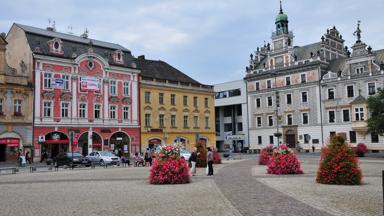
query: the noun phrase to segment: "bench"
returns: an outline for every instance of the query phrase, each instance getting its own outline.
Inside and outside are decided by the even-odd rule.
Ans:
[[[2,167],[4,168],[0,168],[0,174],[2,174],[4,170],[6,173],[9,173],[9,170],[11,174],[16,174],[17,170],[17,168],[15,167]]]
[[[35,166],[30,166],[30,173],[37,172],[38,169],[43,168],[47,168],[47,171],[52,171],[54,167],[55,166],[51,165],[46,166],[48,165],[33,165]],[[57,171],[58,171],[58,167],[57,169],[56,166],[54,170]]]

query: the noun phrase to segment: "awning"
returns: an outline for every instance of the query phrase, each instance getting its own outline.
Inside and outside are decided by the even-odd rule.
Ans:
[[[0,138],[0,144],[4,144],[8,146],[6,147],[19,147],[20,143],[20,139],[16,138]]]
[[[46,139],[45,144],[68,144],[69,142],[69,140],[65,139],[67,140],[47,140]]]

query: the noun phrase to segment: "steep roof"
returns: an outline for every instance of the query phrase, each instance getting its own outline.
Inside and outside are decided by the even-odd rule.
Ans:
[[[131,51],[122,46],[118,44],[111,43],[77,36],[58,32],[15,23],[13,24],[21,28],[26,34],[27,40],[30,47],[33,52],[37,54],[51,56],[57,56],[70,59],[74,59],[81,54],[86,53],[91,46],[94,52],[99,55],[108,60],[109,64],[114,65],[125,67],[132,67],[132,63],[134,62],[133,57],[131,54]],[[64,55],[59,55],[49,52],[48,42],[54,38],[60,38],[63,42],[63,47]],[[124,63],[123,65],[119,64],[115,64],[112,59],[112,53],[117,50],[121,50],[124,54],[123,57]]]
[[[366,103],[367,99],[366,101],[366,98],[360,95],[359,96],[355,98],[352,102],[349,103],[352,104],[362,104]]]
[[[141,69],[141,75],[142,77],[146,77],[158,79],[167,80],[178,82],[190,83],[196,85],[203,85],[177,69],[165,62],[160,60],[148,60],[143,57],[144,56],[140,56],[136,59],[136,63],[139,69]]]
[[[320,52],[321,48],[321,42],[316,42],[318,43],[309,44],[304,46],[298,47],[294,47],[294,55],[298,56],[297,57],[297,60],[302,60],[311,58],[311,53],[314,55],[316,55],[319,50]]]

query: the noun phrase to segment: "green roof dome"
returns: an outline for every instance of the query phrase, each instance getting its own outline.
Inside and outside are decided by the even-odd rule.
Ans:
[[[285,14],[281,12],[276,16],[275,22],[276,20],[276,24],[278,22],[284,21],[288,21],[288,16]]]

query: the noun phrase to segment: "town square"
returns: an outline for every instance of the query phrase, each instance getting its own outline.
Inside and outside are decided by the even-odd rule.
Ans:
[[[174,0],[148,1],[112,1],[4,0],[0,6],[0,215],[304,215],[384,215],[384,40],[381,15],[384,5],[380,0],[323,1],[287,0],[195,1]]]

